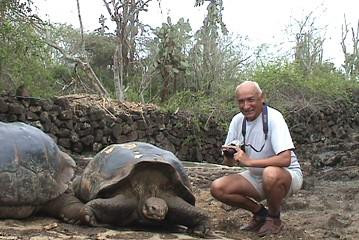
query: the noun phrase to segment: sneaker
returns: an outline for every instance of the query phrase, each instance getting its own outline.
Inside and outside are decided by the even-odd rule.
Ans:
[[[265,222],[266,219],[267,218],[256,215],[253,215],[253,216],[250,222],[247,224],[241,227],[240,226],[240,230],[247,231],[255,232],[259,230]]]
[[[283,229],[283,225],[281,220],[278,218],[276,218],[266,217],[264,224],[261,226],[257,233],[259,237],[267,236],[265,235],[277,234]]]

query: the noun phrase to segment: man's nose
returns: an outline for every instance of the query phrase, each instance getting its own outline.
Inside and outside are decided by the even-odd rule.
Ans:
[[[250,106],[249,102],[245,100],[243,104],[243,108],[246,109],[248,109]]]

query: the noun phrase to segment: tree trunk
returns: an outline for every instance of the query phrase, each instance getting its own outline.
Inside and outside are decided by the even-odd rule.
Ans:
[[[160,69],[161,75],[163,79],[163,83],[161,97],[161,102],[163,102],[168,99],[169,91],[169,75],[165,69],[165,66],[162,66]]]
[[[120,52],[121,54],[121,44],[117,44],[113,59],[113,64],[114,82],[117,100],[123,101],[124,100],[123,87],[123,81],[122,66]]]

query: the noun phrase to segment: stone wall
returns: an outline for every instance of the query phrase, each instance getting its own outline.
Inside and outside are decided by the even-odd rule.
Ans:
[[[349,138],[358,131],[359,125],[359,102],[349,103],[342,101],[338,101],[334,104],[321,106],[321,107],[304,108],[296,112],[290,113],[286,117],[291,132],[297,143],[302,144],[319,142],[320,141],[325,141],[328,143],[338,143],[345,139]]]
[[[226,135],[225,129],[206,116],[194,116],[188,113],[180,111],[176,113],[162,112],[155,106],[150,104],[146,105],[124,102],[112,101],[96,96],[71,95],[50,100],[31,98],[18,98],[10,96],[0,96],[0,121],[9,122],[19,121],[28,123],[41,129],[52,137],[61,146],[72,153],[95,153],[110,144],[131,141],[142,141],[151,143],[169,150],[176,154],[183,161],[204,161],[213,163],[222,161],[220,150]],[[299,150],[305,146],[316,144],[333,145],[358,137],[359,121],[359,103],[350,105],[338,102],[335,108],[327,107],[313,111],[306,109],[289,114],[286,118],[296,145]]]
[[[202,117],[195,117],[200,120],[193,121],[194,117],[184,112],[172,113],[162,112],[155,106],[150,104],[146,105],[124,102],[112,101],[95,96],[84,96],[74,95],[47,100],[32,98],[20,98],[4,96],[0,97],[0,121],[9,122],[19,121],[28,123],[41,129],[48,134],[61,146],[70,152],[79,153],[95,153],[110,144],[131,141],[142,141],[154,144],[171,151],[184,161],[198,161],[217,162],[220,158],[220,147],[225,136],[225,130],[209,119]]]
[[[350,104],[343,101],[338,101],[334,104],[328,105],[324,105],[318,109],[318,107],[306,108],[288,115],[286,119],[289,124],[291,133],[296,143],[296,152],[299,156],[302,167],[309,174],[313,172],[317,169],[338,167],[359,166],[359,98],[353,98],[354,101]]]

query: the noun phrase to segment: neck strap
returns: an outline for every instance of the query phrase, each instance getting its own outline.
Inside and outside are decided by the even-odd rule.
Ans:
[[[263,106],[262,115],[262,119],[263,131],[265,136],[265,140],[267,140],[268,132],[268,111],[267,106],[264,102]],[[246,127],[246,120],[247,119],[243,118],[242,125],[242,135],[244,139],[244,145],[245,145]]]

